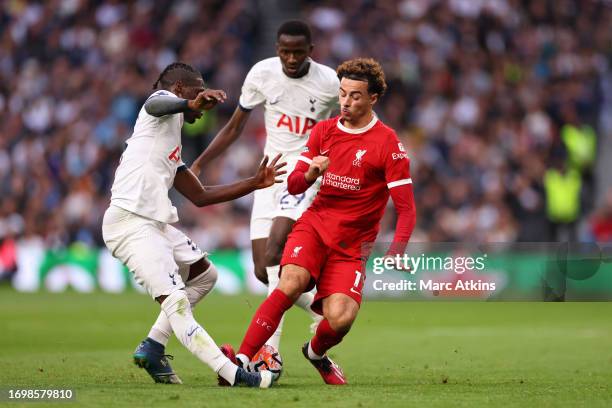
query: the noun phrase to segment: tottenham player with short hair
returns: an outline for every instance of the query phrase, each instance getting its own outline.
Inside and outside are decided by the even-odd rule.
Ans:
[[[317,122],[327,119],[338,106],[338,79],[334,70],[313,60],[310,56],[313,49],[310,27],[302,21],[291,20],[282,24],[277,31],[276,57],[265,59],[254,65],[244,81],[238,107],[229,121],[199,158],[195,160],[191,168],[197,175],[203,163],[208,163],[228,148],[240,135],[253,109],[263,103],[266,131],[267,135],[264,153],[272,156],[280,153],[288,163],[288,172],[294,168],[313,128]],[[289,193],[285,182],[255,192],[250,228],[255,274],[260,281],[268,285],[268,293],[272,292],[278,284],[281,256],[287,237],[295,222],[308,207],[317,193],[317,188],[295,194]],[[321,318],[309,308],[315,296],[311,293],[305,293],[295,303],[309,313],[314,321],[310,328],[314,331]],[[279,349],[282,322],[267,343]]]
[[[386,89],[384,74],[380,65],[372,59],[356,59],[345,62],[338,67],[337,74],[340,79],[340,116],[321,122],[315,126],[298,164],[288,179],[289,190],[293,195],[306,191],[319,176],[323,175],[320,191],[313,203],[297,222],[288,238],[281,261],[282,271],[279,285],[262,304],[255,314],[236,357],[243,364],[254,355],[275,330],[283,315],[303,292],[316,283],[317,293],[312,307],[325,315],[314,337],[302,347],[304,355],[317,369],[327,384],[345,384],[346,380],[340,368],[326,356],[327,350],[341,342],[356,318],[361,302],[364,274],[363,267],[370,251],[363,247],[363,243],[374,242],[389,195],[393,200],[398,216],[393,244],[389,254],[402,253],[415,225],[415,207],[407,153],[393,130],[382,123],[373,112],[373,107]]]
[[[173,187],[198,207],[231,200],[280,182],[276,177],[286,172],[280,170],[285,163],[277,164],[278,156],[268,165],[268,157],[264,158],[255,176],[229,185],[204,187],[181,159],[181,130],[184,120],[191,124],[207,110],[226,99],[224,91],[205,89],[201,74],[191,66],[181,63],[173,63],[162,72],[154,85],[155,92],[149,97],[140,111],[132,135],[128,140],[115,175],[110,205],[105,213],[102,225],[103,238],[110,252],[128,267],[136,279],[161,306],[162,311],[146,339],[139,345],[134,354],[134,362],[145,369],[157,383],[182,383],[169,365],[164,347],[173,331],[185,347],[232,385],[242,384],[255,387],[269,387],[272,381],[271,374],[256,374],[248,373],[231,362],[221,351],[205,330],[195,321],[191,310],[214,286],[217,276],[215,267],[201,250],[184,234],[170,224],[178,221],[177,211],[168,197],[168,191]]]

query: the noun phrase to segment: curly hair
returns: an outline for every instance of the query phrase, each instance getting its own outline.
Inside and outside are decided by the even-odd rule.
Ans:
[[[373,94],[377,94],[381,96],[385,93],[387,86],[385,80],[385,75],[381,65],[375,60],[371,58],[358,58],[356,59],[348,60],[339,65],[336,71],[339,79],[345,78],[368,82],[368,93]]]
[[[164,89],[168,89],[173,84],[177,81],[180,80],[192,82],[196,79],[201,77],[200,72],[190,65],[182,62],[175,62],[168,65],[160,74],[153,86],[154,91],[160,86]]]

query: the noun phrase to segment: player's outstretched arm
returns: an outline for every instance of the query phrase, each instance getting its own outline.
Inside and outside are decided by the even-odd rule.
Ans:
[[[194,100],[190,100],[162,94],[150,97],[144,104],[145,111],[151,115],[157,117],[184,112],[191,110],[197,110],[199,111],[212,109],[217,103],[225,101],[226,95],[224,91],[220,90],[207,89],[199,93]]]
[[[268,165],[269,158],[265,156],[256,173],[254,176],[231,184],[211,187],[206,187],[202,185],[197,177],[188,169],[177,173],[174,180],[174,187],[184,196],[197,206],[201,207],[222,202],[230,201],[243,196],[257,189],[265,188],[277,183],[283,182],[278,177],[286,173],[283,169],[287,162],[277,163],[281,156],[279,153]]]
[[[193,163],[190,169],[195,175],[199,177],[204,164],[213,160],[226,150],[240,135],[248,119],[250,112],[237,107],[229,121],[218,133],[210,144],[198,158]]]

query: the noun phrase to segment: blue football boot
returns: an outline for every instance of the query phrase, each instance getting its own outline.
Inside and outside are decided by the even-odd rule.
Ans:
[[[181,380],[173,371],[169,363],[168,359],[173,359],[173,356],[165,354],[165,347],[161,344],[147,337],[138,346],[133,355],[134,364],[146,370],[156,383],[175,384],[182,384]]]

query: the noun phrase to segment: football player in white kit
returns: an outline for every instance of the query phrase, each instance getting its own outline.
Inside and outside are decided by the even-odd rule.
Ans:
[[[264,158],[255,176],[229,185],[210,187],[203,187],[196,176],[187,168],[181,159],[181,128],[184,121],[191,123],[201,116],[203,110],[207,110],[226,99],[224,91],[205,89],[201,74],[191,66],[181,63],[173,63],[162,72],[153,87],[158,90],[149,97],[140,111],[132,135],[128,140],[115,175],[110,206],[105,213],[102,225],[103,238],[110,252],[128,267],[136,279],[161,306],[161,311],[147,338],[139,345],[134,354],[135,363],[146,370],[157,383],[182,383],[169,364],[164,347],[173,331],[181,343],[229,384],[268,388],[273,381],[270,373],[248,373],[231,362],[221,351],[205,330],[195,321],[191,310],[214,286],[217,276],[215,267],[201,250],[184,234],[170,224],[178,221],[177,211],[168,197],[168,191],[173,187],[198,207],[234,199],[282,181],[276,178],[286,172],[280,170],[285,163],[277,164],[279,155],[268,166],[268,157]]]
[[[293,170],[307,142],[310,131],[318,121],[329,118],[338,105],[339,82],[335,70],[312,60],[310,56],[313,49],[309,25],[301,21],[292,20],[282,24],[278,30],[276,48],[277,56],[260,61],[252,67],[243,84],[239,104],[231,118],[207,148],[194,162],[191,168],[197,176],[201,168],[223,152],[239,137],[250,115],[251,110],[260,105],[264,105],[264,115],[267,136],[264,151],[266,155],[282,154],[289,173]],[[313,188],[300,195],[289,195],[286,181],[255,192],[250,229],[256,278],[268,285],[268,294],[275,290],[279,280],[280,260],[287,237],[295,222],[309,206],[319,189]],[[309,292],[302,295],[296,304],[309,313],[314,321],[310,330],[314,330],[322,318],[310,309],[315,294]],[[266,343],[279,349],[282,321],[277,330]]]

